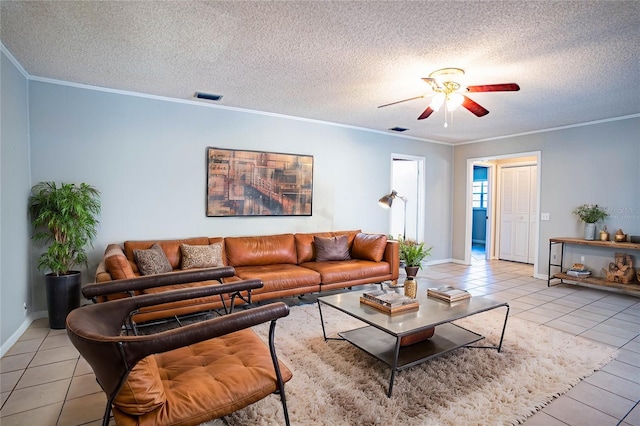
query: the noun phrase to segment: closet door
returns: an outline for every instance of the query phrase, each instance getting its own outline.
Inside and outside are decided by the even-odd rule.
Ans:
[[[501,191],[500,198],[501,202],[500,229],[500,248],[499,259],[530,263],[535,251],[530,248],[531,243],[535,246],[532,229],[532,221],[537,225],[535,214],[535,201],[537,196],[531,193],[535,191],[535,179],[536,173],[533,169],[537,169],[536,166],[502,167],[501,176]]]

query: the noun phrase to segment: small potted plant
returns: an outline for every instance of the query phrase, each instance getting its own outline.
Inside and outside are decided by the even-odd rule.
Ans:
[[[404,264],[407,277],[416,277],[418,270],[422,268],[421,262],[430,254],[432,247],[426,248],[424,243],[418,243],[414,240],[406,239],[399,239],[399,255],[400,259]]]
[[[62,183],[59,187],[53,182],[41,182],[32,187],[29,199],[29,210],[34,231],[32,241],[48,244],[48,249],[39,257],[38,268],[42,271],[49,271],[45,278],[50,327],[54,329],[65,328],[66,315],[80,305],[81,272],[72,269],[77,265],[87,266],[86,246],[91,244],[96,237],[97,219],[100,210],[99,191],[86,183],[76,184]]]
[[[585,223],[585,240],[595,240],[595,235],[596,223],[608,217],[609,215],[605,208],[600,207],[596,204],[584,204],[574,209],[573,214],[578,217],[581,221]]]

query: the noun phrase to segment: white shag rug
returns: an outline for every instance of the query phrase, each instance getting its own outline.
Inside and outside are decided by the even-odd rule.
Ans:
[[[317,304],[292,307],[289,316],[279,320],[276,329],[276,348],[279,358],[293,371],[293,378],[284,386],[292,425],[517,425],[615,357],[616,350],[592,341],[513,317],[509,318],[502,350],[462,348],[396,374],[392,398],[386,396],[391,370],[388,366],[345,341],[323,341]],[[227,425],[276,425],[285,424],[279,396],[272,395],[223,419]],[[487,337],[478,344],[498,344],[505,309],[498,309],[456,322]],[[359,327],[362,323],[330,307],[323,306],[323,314],[328,335],[336,337],[337,332]],[[255,327],[256,332],[267,341],[268,324]],[[206,425],[224,424],[219,419]]]

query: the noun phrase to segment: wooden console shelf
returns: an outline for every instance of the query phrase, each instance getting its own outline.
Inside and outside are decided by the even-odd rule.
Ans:
[[[571,276],[564,272],[569,268],[563,268],[564,247],[566,244],[571,245],[580,245],[610,249],[625,252],[632,250],[636,250],[640,251],[640,244],[638,243],[592,240],[586,240],[578,238],[551,238],[549,241],[549,270],[548,287],[553,279],[560,281],[556,284],[568,281],[579,285],[603,287],[612,289],[616,289],[633,295],[640,296],[640,283],[634,282],[625,284],[621,283],[608,281],[604,278],[594,277],[580,278]],[[559,263],[552,263],[552,247],[556,244],[561,244],[561,254]],[[552,273],[552,267],[559,268],[560,272]]]

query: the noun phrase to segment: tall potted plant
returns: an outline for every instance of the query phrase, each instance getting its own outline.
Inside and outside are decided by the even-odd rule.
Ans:
[[[32,237],[33,241],[48,245],[47,250],[39,257],[38,268],[42,271],[49,271],[45,276],[45,280],[50,327],[54,329],[64,329],[67,314],[80,305],[81,272],[73,269],[77,264],[87,266],[88,262],[85,246],[91,245],[96,236],[98,222],[97,217],[100,211],[99,191],[86,183],[74,184],[63,183],[58,186],[55,182],[41,182],[32,187],[29,199],[29,210],[33,227],[35,231]]]

